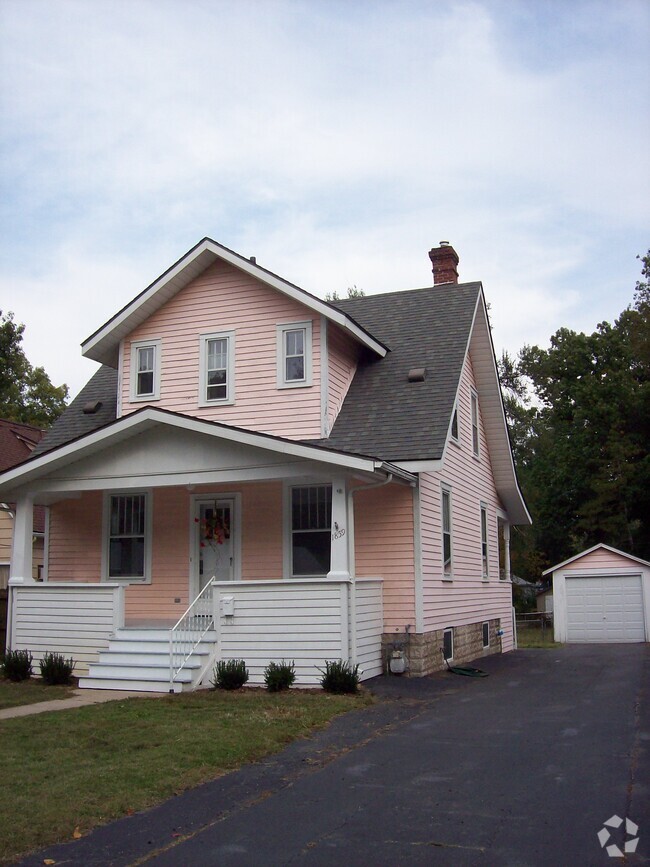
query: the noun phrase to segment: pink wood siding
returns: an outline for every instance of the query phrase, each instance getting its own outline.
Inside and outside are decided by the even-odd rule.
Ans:
[[[358,344],[341,329],[331,323],[328,327],[328,400],[327,417],[328,431],[331,430],[344,400],[356,371],[359,352]]]
[[[599,549],[576,560],[559,570],[562,573],[574,570],[599,569],[629,568],[633,571],[639,571],[643,565],[620,554],[608,551],[603,549]]]
[[[512,649],[511,605],[511,585],[498,579],[497,508],[502,509],[495,487],[479,406],[480,459],[476,459],[472,454],[471,395],[474,378],[469,357],[462,374],[458,401],[459,445],[449,442],[441,472],[421,473],[420,498],[424,616],[425,631],[477,622],[499,617],[504,631],[503,650]],[[441,489],[442,482],[451,488],[452,532],[452,581],[443,580],[442,548]],[[489,581],[484,581],[482,575],[480,503],[487,505]]]
[[[383,577],[384,630],[389,631],[404,631],[406,624],[415,625],[413,490],[405,485],[392,484],[375,490],[360,491],[354,495],[355,545],[356,575],[360,577]]]
[[[48,580],[54,582],[78,581],[83,582],[95,582],[100,580],[101,573],[102,521],[102,492],[83,493],[80,499],[66,500],[53,504],[50,509]]]
[[[122,415],[142,407],[143,403],[130,401],[131,342],[146,339],[162,339],[160,400],[151,402],[154,406],[198,417],[292,438],[321,437],[320,366],[320,318],[306,307],[257,281],[224,262],[217,262],[166,303],[130,335],[123,345]],[[230,406],[199,407],[199,347],[201,334],[235,331],[235,404]],[[277,389],[276,325],[310,320],[312,325],[313,365],[312,387]]]
[[[190,492],[183,488],[163,488],[153,490],[152,580],[150,584],[132,584],[127,587],[125,612],[127,620],[176,620],[187,608],[189,596],[190,559]],[[62,501],[51,506],[49,558],[49,581],[97,582],[101,577],[102,525],[103,499],[101,493],[86,494],[79,500]],[[272,482],[198,488],[192,493],[221,495],[239,493],[242,501],[242,579],[282,579],[283,570],[282,521],[282,483]]]

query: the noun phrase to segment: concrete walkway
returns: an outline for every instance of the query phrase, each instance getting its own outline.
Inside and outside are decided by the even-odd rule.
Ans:
[[[46,712],[69,709],[108,702],[133,697],[155,697],[161,694],[155,693],[80,689],[76,688],[72,697],[65,699],[51,700],[8,708],[0,710],[0,720],[29,716]]]

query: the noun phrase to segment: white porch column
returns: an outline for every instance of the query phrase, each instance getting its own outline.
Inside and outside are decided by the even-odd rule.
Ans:
[[[10,570],[10,584],[34,584],[33,577],[33,498],[28,495],[21,495],[17,500],[14,520],[11,563]]]
[[[348,517],[346,487],[346,480],[342,477],[335,477],[332,481],[332,521],[331,544],[331,556],[330,571],[327,575],[328,579],[350,580],[350,569],[348,547]]]

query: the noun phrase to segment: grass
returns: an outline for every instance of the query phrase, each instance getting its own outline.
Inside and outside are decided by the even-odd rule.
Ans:
[[[542,631],[539,627],[529,627],[518,625],[517,630],[517,642],[518,648],[560,648],[562,644],[554,641],[554,636],[552,627]]]
[[[73,694],[74,686],[52,686],[45,684],[42,680],[33,678],[20,682],[15,683],[0,677],[0,710],[51,700],[70,698]]]
[[[289,742],[325,725],[333,716],[371,703],[369,695],[343,696],[297,690],[286,693],[269,693],[263,690],[244,690],[230,694],[212,690],[155,698],[135,698],[75,709],[42,714],[29,720],[11,719],[0,722],[0,778],[3,782],[0,822],[0,860],[12,859],[31,850],[70,839],[108,821],[154,805],[182,791],[282,748]]]

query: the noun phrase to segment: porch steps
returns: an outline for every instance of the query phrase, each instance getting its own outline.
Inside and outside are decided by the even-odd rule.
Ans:
[[[88,675],[80,677],[79,688],[94,689],[125,690],[169,693],[169,629],[124,628],[118,630],[110,640],[108,649],[101,651],[98,662],[90,663]],[[175,680],[173,692],[196,689],[199,678],[215,649],[216,633],[207,632],[193,654]]]

